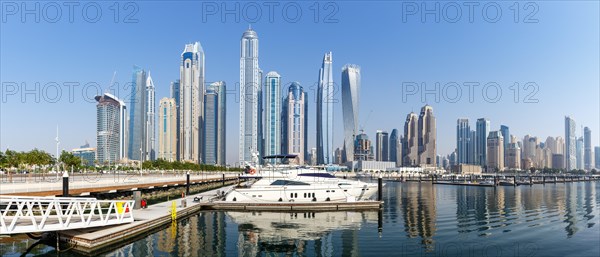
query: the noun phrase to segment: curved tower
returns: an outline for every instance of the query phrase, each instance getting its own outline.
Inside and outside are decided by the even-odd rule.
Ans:
[[[360,66],[349,64],[343,67],[342,72],[342,100],[343,114],[344,136],[344,161],[354,161],[354,140],[358,133],[358,116],[360,81]]]

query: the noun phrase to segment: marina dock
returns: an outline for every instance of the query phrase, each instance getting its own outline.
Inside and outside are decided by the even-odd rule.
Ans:
[[[171,212],[173,202],[175,202],[176,208],[176,219],[181,219],[198,212],[208,205],[210,201],[217,197],[217,191],[229,190],[233,186],[227,186],[187,197],[165,202],[150,205],[145,209],[138,209],[134,210],[134,222],[128,224],[116,226],[97,228],[70,230],[59,233],[60,241],[69,243],[75,252],[87,255],[97,255],[107,248],[130,242],[130,239],[150,233],[154,230],[171,223],[174,220]],[[203,200],[198,202],[194,202],[194,198],[199,198]]]
[[[91,256],[99,254],[109,249],[123,245],[135,238],[142,237],[175,221],[171,212],[174,202],[176,206],[176,221],[205,210],[238,211],[309,211],[313,212],[326,211],[371,210],[377,210],[381,207],[382,201],[335,202],[293,203],[260,203],[228,202],[220,201],[222,193],[229,190],[234,186],[227,186],[194,195],[148,206],[148,209],[138,209],[134,210],[135,221],[129,224],[98,228],[81,229],[64,231],[59,233],[60,241],[68,243],[72,249],[78,253]]]

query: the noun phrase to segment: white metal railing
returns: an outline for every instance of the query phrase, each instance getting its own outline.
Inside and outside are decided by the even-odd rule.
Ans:
[[[65,230],[121,224],[134,222],[133,212],[134,200],[98,200],[94,198],[43,197],[5,196],[0,196],[0,234],[32,233]]]
[[[76,189],[87,188],[110,187],[118,185],[131,185],[153,183],[170,183],[176,181],[185,181],[185,174],[177,176],[167,175],[163,176],[159,175],[146,175],[142,176],[130,174],[126,175],[102,174],[90,174],[89,177],[83,176],[69,176],[69,189]],[[0,194],[10,194],[62,190],[62,176],[58,179],[55,178],[50,181],[37,181],[33,179],[28,181],[27,178],[19,178],[19,181],[8,182],[6,178],[0,182]],[[191,174],[191,180],[197,180],[199,179],[211,181],[212,180],[216,181],[222,178],[221,173],[216,174]],[[235,178],[238,174],[226,174],[226,178]]]

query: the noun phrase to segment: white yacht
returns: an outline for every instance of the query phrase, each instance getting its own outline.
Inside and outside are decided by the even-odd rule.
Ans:
[[[234,188],[226,194],[225,201],[232,202],[252,202],[256,203],[285,202],[354,202],[368,199],[377,192],[377,184],[353,180],[341,179],[324,170],[313,169],[301,166],[285,165],[273,165],[260,170],[249,166],[247,169],[245,177],[254,177],[259,180],[248,186],[242,186]],[[263,159],[292,159],[297,157],[294,155],[277,155],[273,156],[267,156]]]

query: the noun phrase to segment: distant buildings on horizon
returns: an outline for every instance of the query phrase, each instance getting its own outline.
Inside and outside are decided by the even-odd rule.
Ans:
[[[583,128],[583,137],[576,137],[576,124],[573,118],[565,116],[565,136],[549,137],[543,142],[537,137],[525,135],[521,141],[509,133],[509,126],[501,125],[499,131],[490,131],[485,139],[481,137],[482,132],[489,129],[489,121],[482,118],[477,120],[477,131],[470,130],[468,118],[458,118],[456,128],[457,140],[455,152],[443,158],[448,159],[448,165],[461,164],[470,164],[479,165],[489,172],[512,170],[528,170],[532,168],[539,169],[548,168],[564,170],[582,170],[589,171],[600,168],[600,155],[597,151],[600,150],[596,146],[596,154],[593,158],[593,152],[591,144],[591,130],[587,127]],[[486,145],[485,155],[480,151],[484,140]],[[483,158],[487,161],[482,162]]]

